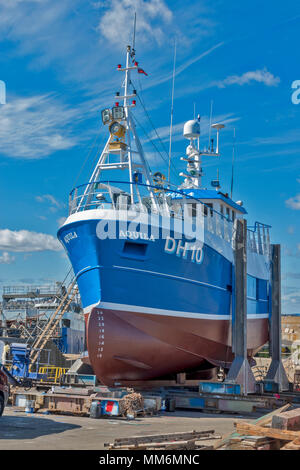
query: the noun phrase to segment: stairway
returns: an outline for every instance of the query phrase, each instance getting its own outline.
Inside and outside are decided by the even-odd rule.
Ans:
[[[41,352],[45,347],[49,339],[52,337],[53,333],[58,326],[60,321],[70,305],[77,293],[76,279],[73,279],[68,288],[66,293],[61,300],[61,301],[57,308],[50,318],[46,326],[39,336],[36,339],[32,345],[31,355],[30,353],[31,368],[37,360]]]

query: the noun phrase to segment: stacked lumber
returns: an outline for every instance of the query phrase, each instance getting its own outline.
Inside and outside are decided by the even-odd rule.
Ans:
[[[188,432],[180,433],[182,432],[163,434],[154,434],[146,436],[137,436],[125,438],[116,438],[113,443],[105,443],[104,446],[111,450],[179,450],[177,449],[186,450],[190,450],[194,449],[201,450],[209,450],[213,449],[213,446],[205,445],[201,444],[200,441],[212,439],[220,439],[221,436],[215,435],[214,430],[202,431],[197,431],[193,430]]]
[[[251,423],[243,421],[235,423],[235,433],[223,440],[218,447],[235,450],[280,450],[300,450],[300,408],[287,409],[291,407],[289,403],[279,409],[274,411],[263,417],[258,419]]]
[[[226,449],[229,450],[278,450],[279,448],[276,440],[274,439],[263,436],[239,436],[237,437],[232,437],[229,444],[227,445]]]

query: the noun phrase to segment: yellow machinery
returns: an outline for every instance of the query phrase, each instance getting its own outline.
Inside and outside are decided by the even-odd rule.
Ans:
[[[42,379],[41,382],[47,382],[58,383],[61,376],[65,374],[68,369],[69,368],[65,368],[53,366],[44,366],[39,368],[39,373],[44,374],[48,377],[46,379]]]

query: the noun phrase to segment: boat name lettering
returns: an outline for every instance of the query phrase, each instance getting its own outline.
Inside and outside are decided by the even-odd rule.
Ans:
[[[193,242],[185,242],[179,238],[179,240],[168,236],[165,243],[164,251],[169,254],[177,254],[175,255],[184,259],[189,259],[189,260],[198,264],[202,263],[203,259],[203,243],[199,241]]]
[[[65,243],[69,243],[70,241],[71,240],[77,238],[78,238],[77,234],[74,230],[74,232],[71,232],[64,236],[64,239]]]
[[[148,234],[140,232],[135,231],[131,231],[127,230],[127,231],[120,230],[120,238],[124,238],[135,239],[135,240],[140,239],[150,241],[155,241],[155,239],[151,233],[150,237],[149,238]]]

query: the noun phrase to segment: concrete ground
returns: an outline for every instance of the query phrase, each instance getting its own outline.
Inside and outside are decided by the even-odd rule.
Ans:
[[[101,419],[53,414],[46,415],[42,414],[28,414],[8,406],[0,420],[0,450],[25,450],[29,449],[46,450],[95,450],[104,449],[104,443],[113,442],[115,438],[159,433],[182,432],[194,430],[201,431],[214,429],[216,434],[223,436],[233,431],[235,422],[243,419],[248,421],[257,417],[256,413],[250,416],[244,416],[229,414],[213,414],[194,411],[177,410],[173,412],[155,416],[141,417],[131,421],[107,418]],[[209,444],[217,443],[217,440],[210,440]]]

